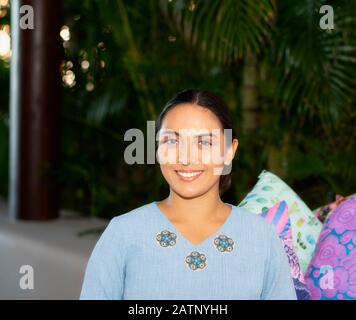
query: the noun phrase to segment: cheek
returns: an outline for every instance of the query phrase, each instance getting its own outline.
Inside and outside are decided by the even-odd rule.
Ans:
[[[177,162],[177,156],[178,152],[177,147],[173,146],[169,146],[165,144],[161,145],[160,145],[157,150],[157,159],[159,163],[163,165],[168,164],[176,164]]]
[[[210,167],[217,167],[222,165],[224,161],[224,156],[223,158],[224,150],[218,145],[214,145],[209,148],[206,148],[201,150],[199,158],[200,158],[201,162],[209,166]]]
[[[161,172],[165,180],[166,180],[168,184],[171,184],[174,178],[173,176],[174,172],[170,167],[169,165],[160,165]]]
[[[224,166],[224,149],[220,147],[222,146],[217,145],[213,146],[208,150],[204,150],[202,155],[205,160],[206,158],[206,162],[205,166],[207,170],[207,173],[210,179],[215,181],[219,179],[223,170]]]

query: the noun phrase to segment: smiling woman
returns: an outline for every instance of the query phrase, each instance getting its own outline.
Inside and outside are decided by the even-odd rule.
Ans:
[[[170,190],[166,199],[149,203],[113,218],[96,245],[88,263],[80,299],[284,299],[297,299],[293,284],[286,255],[278,237],[272,226],[262,218],[234,205],[222,201],[220,197],[229,185],[229,176],[225,169],[230,166],[237,150],[238,142],[232,123],[229,108],[222,100],[210,92],[195,90],[184,90],[168,102],[158,118],[156,125],[156,131],[159,135],[157,150],[161,171],[169,186]],[[230,136],[224,130],[230,130]]]
[[[189,168],[189,161],[193,160],[198,165],[203,162],[208,165],[204,169],[217,169],[222,163],[216,163],[215,159],[220,159],[224,160],[225,164],[230,165],[236,151],[238,144],[235,130],[232,124],[232,117],[229,109],[225,103],[218,97],[207,91],[191,90],[185,90],[178,94],[168,102],[157,119],[156,126],[156,132],[162,132],[160,141],[159,150],[162,155],[169,148],[162,145],[161,138],[164,142],[169,138],[173,138],[176,147],[179,146],[179,152],[172,153],[175,156],[179,155],[179,159],[173,159],[173,164],[177,169],[174,171],[195,171]],[[231,178],[230,174],[224,174],[222,175],[216,175],[214,182],[218,182],[220,195],[229,188]],[[188,136],[180,135],[176,132],[197,132],[189,145],[189,150],[193,152],[194,159],[186,159],[187,145]],[[169,169],[174,168],[161,165],[162,172],[165,178],[169,180],[168,173]],[[224,171],[218,170],[209,170],[221,173]],[[224,154],[227,146],[228,152]],[[163,160],[159,158],[160,163]],[[226,135],[228,132],[230,136]]]

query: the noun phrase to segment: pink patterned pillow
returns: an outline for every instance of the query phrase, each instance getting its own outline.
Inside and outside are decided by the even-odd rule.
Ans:
[[[331,299],[336,300],[349,299],[356,300],[356,196],[352,196],[335,208],[326,220],[318,241],[315,252],[307,271],[306,276],[307,284],[310,290],[313,299],[320,299],[324,300]]]
[[[293,249],[293,241],[289,215],[288,214],[288,207],[286,201],[280,201],[270,208],[261,212],[260,216],[264,218],[271,223],[275,228],[281,240],[288,258],[291,272],[298,300],[310,300],[311,298],[310,293],[305,283],[305,279],[301,270],[298,257]]]
[[[336,195],[336,198],[334,202],[328,204],[314,210],[313,211],[316,217],[322,222],[324,222],[328,216],[329,215],[330,215],[332,211],[338,207],[341,203],[350,198],[356,195],[356,194],[352,194],[352,195],[345,197],[344,197],[340,195]]]

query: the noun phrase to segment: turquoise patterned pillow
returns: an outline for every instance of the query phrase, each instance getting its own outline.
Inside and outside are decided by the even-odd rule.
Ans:
[[[241,202],[238,206],[257,214],[270,208],[277,203],[283,200],[287,203],[289,210],[289,215],[291,223],[293,242],[293,247],[299,259],[300,265],[304,275],[310,262],[315,249],[316,243],[322,228],[322,224],[296,193],[282,180],[277,176],[270,172],[263,170],[259,176],[258,181],[253,188]]]

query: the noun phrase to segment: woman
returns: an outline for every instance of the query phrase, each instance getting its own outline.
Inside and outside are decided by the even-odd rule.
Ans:
[[[170,188],[169,196],[161,201],[155,201],[113,218],[97,243],[88,262],[80,299],[271,299],[297,299],[289,269],[287,258],[278,236],[272,226],[262,218],[236,206],[222,201],[220,196],[229,187],[230,173],[226,174],[226,168],[229,168],[237,150],[238,144],[229,109],[224,102],[210,92],[197,90],[184,90],[169,101],[161,113],[156,123],[158,142],[157,154],[162,173]],[[231,139],[226,132],[230,132]]]

